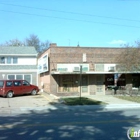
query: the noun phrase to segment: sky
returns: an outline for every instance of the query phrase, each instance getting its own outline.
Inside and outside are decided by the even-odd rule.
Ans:
[[[47,40],[52,43],[57,43],[58,46],[75,46],[79,45],[85,47],[122,47],[123,45],[128,43],[131,44],[140,39],[140,0],[26,0],[22,1],[12,0],[0,0],[0,44],[6,41],[14,39],[24,40],[27,37],[32,34],[36,35],[43,41]]]

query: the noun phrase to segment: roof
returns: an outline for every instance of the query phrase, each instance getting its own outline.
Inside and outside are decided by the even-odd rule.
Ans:
[[[10,47],[4,46],[6,47],[0,47],[0,55],[36,55],[36,57],[38,53],[37,52],[35,48],[36,47],[30,46],[21,46],[23,47],[19,46],[20,47],[16,46],[8,46]]]

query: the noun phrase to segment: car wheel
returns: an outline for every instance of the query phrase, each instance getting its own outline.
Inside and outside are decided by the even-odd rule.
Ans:
[[[11,91],[7,93],[7,98],[12,98],[13,96],[13,91],[12,93]]]
[[[34,89],[35,90],[32,90],[31,94],[34,95],[38,94],[36,93],[38,92]]]

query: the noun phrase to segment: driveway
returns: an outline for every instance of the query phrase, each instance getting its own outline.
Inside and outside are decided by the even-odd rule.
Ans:
[[[43,96],[44,95],[39,94],[34,96],[33,95],[29,95],[17,96],[12,98],[8,98],[0,97],[0,113],[9,113],[14,110],[17,112],[20,110],[22,109],[20,108],[30,108],[43,107],[47,107],[50,102],[51,101]]]

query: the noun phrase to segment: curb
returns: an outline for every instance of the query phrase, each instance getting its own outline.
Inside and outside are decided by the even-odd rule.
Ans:
[[[40,113],[38,115],[42,113],[47,113],[51,111],[76,111],[76,112],[80,111],[85,112],[89,110],[92,111],[101,111],[118,110],[131,109],[132,110],[136,109],[140,109],[140,104],[139,106],[135,106],[134,108],[134,106],[120,105],[116,107],[115,105],[106,105],[108,106],[102,105],[88,105],[90,106],[85,105],[81,107],[80,105],[76,106],[71,106],[59,105],[56,107],[52,105],[47,106],[49,107],[28,107],[12,108],[5,108],[5,110],[0,110],[0,116],[15,115],[28,115],[32,114],[32,112],[36,113]]]

